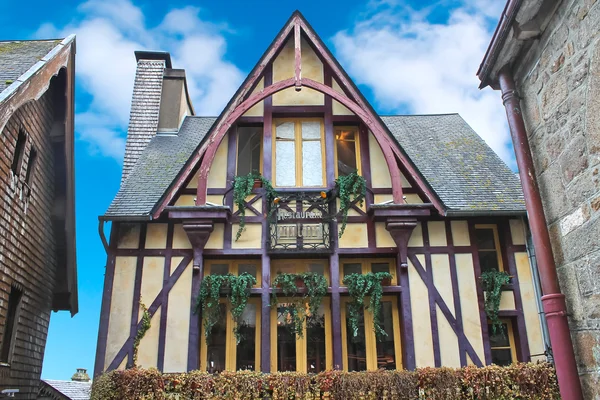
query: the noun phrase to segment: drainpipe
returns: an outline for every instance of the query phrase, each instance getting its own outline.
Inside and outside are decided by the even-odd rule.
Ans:
[[[522,218],[523,226],[525,227],[526,237],[526,248],[528,255],[534,288],[534,292],[542,335],[547,361],[553,363],[554,361],[549,336],[547,323],[545,315],[543,311],[543,306],[541,300],[542,292],[540,279],[535,252],[532,241],[532,236],[530,231],[527,227],[527,224],[524,218]]]
[[[560,391],[563,400],[578,400],[583,399],[567,318],[565,297],[560,291],[558,279],[541,199],[537,185],[531,154],[518,96],[512,75],[508,68],[504,68],[500,73],[498,78],[513,143],[527,210],[538,267],[543,295],[541,299],[548,326]]]

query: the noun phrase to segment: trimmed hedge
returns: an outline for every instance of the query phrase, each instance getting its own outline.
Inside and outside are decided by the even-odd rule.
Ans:
[[[391,371],[353,372],[329,371],[314,375],[303,374],[294,372],[265,374],[251,371],[227,372],[212,374],[197,371],[179,374],[163,374],[154,369],[135,369],[108,372],[93,381],[91,400],[190,399],[206,400],[219,399],[244,400],[264,399],[281,400],[384,400],[409,399],[446,400],[531,399],[560,399],[554,367],[549,364],[519,363],[507,367],[491,366],[480,368],[470,366],[458,369],[446,368],[424,368],[413,371]]]

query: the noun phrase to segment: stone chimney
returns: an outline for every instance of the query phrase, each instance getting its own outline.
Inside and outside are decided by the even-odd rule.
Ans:
[[[83,368],[77,368],[76,372],[71,378],[72,381],[83,382],[89,382],[90,378],[87,373],[87,370]]]

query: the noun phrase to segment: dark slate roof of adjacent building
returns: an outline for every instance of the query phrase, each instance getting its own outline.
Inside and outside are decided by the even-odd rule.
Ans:
[[[40,395],[59,400],[90,400],[92,382],[65,381],[44,379],[40,384]]]
[[[382,120],[428,183],[445,205],[448,214],[463,214],[489,212],[509,212],[523,213],[525,209],[524,199],[519,179],[473,129],[457,114],[434,115],[382,116]]]
[[[35,40],[33,41],[0,41],[0,92],[4,91],[9,86],[45,56],[56,46],[61,43],[61,40]]]
[[[519,214],[525,212],[524,200],[519,181],[507,166],[458,114],[437,115],[385,116],[381,118],[401,147],[445,206],[448,215],[457,215],[506,213]],[[217,118],[187,116],[177,135],[157,135],[151,140],[120,189],[105,215],[109,219],[117,217],[132,217],[149,218],[155,206],[169,188],[193,152],[198,147]]]
[[[125,216],[143,217],[147,216],[152,212],[153,208],[175,179],[184,165],[201,142],[215,121],[215,117],[192,117],[188,116],[184,121],[177,135],[169,134],[158,134],[152,138],[127,177],[123,182],[120,189],[105,215],[106,217]]]

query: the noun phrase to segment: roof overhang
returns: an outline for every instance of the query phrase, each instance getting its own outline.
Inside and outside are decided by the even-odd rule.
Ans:
[[[59,43],[39,61],[17,79],[10,86],[0,93],[0,132],[17,109],[29,102],[40,98],[50,87],[51,78],[58,75],[62,69],[66,69],[66,83],[64,89],[66,101],[64,128],[64,137],[52,137],[53,141],[61,142],[65,146],[62,150],[60,163],[63,168],[54,172],[62,174],[59,178],[64,183],[63,188],[57,188],[56,196],[64,200],[64,204],[53,218],[54,222],[64,228],[64,234],[59,235],[56,239],[56,260],[64,260],[57,264],[57,279],[60,283],[55,291],[52,306],[53,310],[69,310],[72,316],[78,312],[78,299],[75,230],[74,130],[74,96],[75,74],[75,35],[70,35]]]
[[[512,66],[515,60],[526,54],[534,42],[541,37],[555,12],[562,0],[508,0],[483,60],[478,69],[477,74],[481,82],[480,89],[490,86],[494,89],[498,89],[498,74],[503,68]]]

